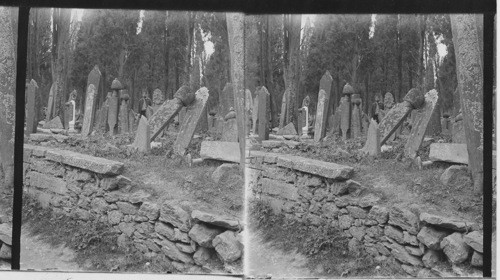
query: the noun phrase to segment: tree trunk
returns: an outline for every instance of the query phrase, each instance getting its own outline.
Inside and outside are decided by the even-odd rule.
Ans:
[[[164,66],[165,76],[165,95],[167,100],[173,99],[173,96],[172,91],[169,91],[169,76],[170,64],[169,60],[170,56],[169,49],[170,51],[170,43],[169,38],[170,34],[169,23],[169,13],[170,12],[166,11],[165,16],[164,40],[164,60],[165,68]]]
[[[426,60],[424,60],[425,52],[424,47],[425,49],[425,39],[426,23],[427,15],[418,15],[419,19],[419,38],[419,72],[420,86],[423,90],[425,85],[424,64]]]
[[[286,99],[286,109],[287,107],[286,123],[293,122],[297,127],[297,101],[299,77],[300,53],[300,44],[301,22],[301,15],[286,15],[284,24],[285,34],[285,64],[284,74],[285,80],[285,86],[288,90],[288,95]]]
[[[0,61],[3,61],[0,64],[0,86],[0,176],[3,172],[4,187],[9,188],[13,188],[14,172],[14,146],[15,114],[16,70],[16,55],[14,31],[13,31],[10,13],[11,8],[5,7],[0,7]]]
[[[52,36],[54,41],[53,46],[57,49],[55,58],[53,55],[53,66],[52,64],[53,72],[53,79],[56,83],[56,90],[54,98],[54,105],[55,105],[53,117],[58,116],[64,124],[64,111],[66,100],[64,99],[67,87],[68,68],[70,52],[70,29],[71,9],[56,9],[54,12],[54,21],[55,27],[54,32],[56,36]]]
[[[189,12],[191,11],[187,12],[187,22],[186,35],[188,39],[188,43],[186,52],[185,71],[185,83],[191,86],[192,85],[191,74],[191,69],[192,67],[191,62],[193,45],[194,35],[193,37],[194,26],[194,22],[196,14],[195,13],[197,12]]]
[[[402,75],[403,77],[402,60],[402,51],[401,42],[400,21],[400,15],[398,15],[397,18],[397,37],[396,35],[397,41],[396,39],[398,55],[397,56],[398,77],[398,91],[396,95],[396,102],[400,102],[403,96],[403,80]]]
[[[457,15],[450,15],[457,68],[457,74],[458,86],[460,94],[460,102],[463,115],[465,133],[469,158],[469,165],[474,181],[474,191],[481,194],[483,190],[483,63],[481,55],[480,29],[476,23],[475,16],[463,14]]]
[[[231,78],[233,89],[237,118],[238,135],[240,151],[240,169],[244,171],[245,161],[246,117],[244,102],[245,98],[244,77],[244,20],[245,16],[240,13],[226,13],[227,26],[231,65]]]

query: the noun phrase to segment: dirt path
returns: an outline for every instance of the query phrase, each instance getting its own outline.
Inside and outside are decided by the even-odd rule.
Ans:
[[[20,266],[21,270],[52,271],[80,271],[82,270],[73,260],[76,254],[72,250],[62,245],[58,247],[55,247],[41,240],[35,236],[30,236],[28,227],[23,227],[21,237],[21,247]]]
[[[249,237],[249,244],[251,244],[247,250],[246,255],[248,258],[248,271],[246,274],[250,276],[264,276],[283,277],[287,278],[292,277],[312,277],[313,273],[305,266],[307,262],[306,256],[296,252],[285,252],[272,246],[272,244],[264,242],[260,233],[252,230]]]

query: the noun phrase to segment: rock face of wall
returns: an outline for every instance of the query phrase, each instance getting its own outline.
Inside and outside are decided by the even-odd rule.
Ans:
[[[241,258],[243,250],[241,236],[242,227],[240,221],[206,212],[199,211],[178,201],[170,200],[155,202],[149,194],[143,190],[129,192],[132,181],[121,174],[124,168],[123,163],[58,149],[24,144],[24,162],[25,194],[37,199],[43,207],[50,207],[56,213],[61,213],[83,221],[99,221],[107,223],[117,230],[119,247],[133,247],[147,256],[152,257],[162,254],[169,258],[174,266],[179,272],[198,273],[211,272],[214,267],[224,267],[225,272],[241,273]]]
[[[338,228],[349,238],[348,249],[357,255],[364,251],[379,261],[395,259],[402,270],[412,276],[430,277],[431,269],[435,267],[440,260],[447,260],[453,264],[468,263],[476,267],[482,267],[483,238],[478,225],[447,216],[445,217],[424,212],[416,208],[400,205],[383,206],[381,197],[355,181],[351,180],[353,172],[351,167],[293,156],[253,151],[247,159],[247,171],[253,198],[267,203],[275,213],[283,213],[286,218],[300,221],[313,225],[328,224]]]

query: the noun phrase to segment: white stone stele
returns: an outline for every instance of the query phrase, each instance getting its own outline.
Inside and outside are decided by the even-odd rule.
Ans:
[[[74,134],[75,132],[76,134],[75,125],[76,117],[75,119],[76,104],[74,100],[71,100],[70,102],[73,107],[73,110],[72,119],[73,120],[69,121],[69,128],[68,133]]]
[[[302,127],[302,134],[301,138],[305,139],[309,139],[310,138],[308,134],[309,126],[309,119],[308,108],[309,107],[305,106],[301,108],[305,113],[306,118],[305,125],[306,126]]]

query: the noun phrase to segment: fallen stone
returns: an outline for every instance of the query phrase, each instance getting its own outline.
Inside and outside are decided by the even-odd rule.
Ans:
[[[284,146],[285,143],[283,141],[275,140],[263,140],[261,143],[262,147],[265,148],[269,149],[278,148]]]
[[[440,248],[440,244],[444,237],[445,237],[449,234],[448,233],[444,231],[440,231],[433,228],[424,226],[420,231],[417,236],[417,239],[422,243],[429,248],[433,250],[439,250]]]
[[[107,191],[112,191],[120,188],[124,188],[125,187],[131,183],[131,179],[121,175],[119,175],[115,177],[106,177],[102,179],[100,183],[100,187]]]
[[[459,165],[453,165],[446,169],[443,173],[440,178],[441,183],[445,185],[455,185],[458,183],[468,182],[469,184],[473,184],[469,174],[467,166]]]
[[[421,213],[420,216],[420,220],[428,224],[434,225],[434,226],[442,228],[449,229],[456,231],[464,232],[470,230],[471,230],[474,225],[473,223],[469,223],[456,219],[458,218],[450,217],[438,216],[438,215],[426,213]]]
[[[238,230],[242,228],[242,226],[239,221],[233,218],[221,215],[217,215],[209,213],[196,210],[194,210],[191,215],[192,218],[196,221],[200,221],[217,226],[223,227],[227,229],[236,230]]]
[[[34,142],[45,142],[53,140],[55,140],[55,139],[54,135],[50,134],[40,133],[33,133],[29,135],[29,139]]]
[[[322,177],[339,180],[345,180],[349,179],[353,176],[354,170],[352,167],[337,164],[323,161],[296,156],[288,155],[280,155],[278,158],[277,165],[283,167],[289,168],[311,174],[323,176]]]
[[[476,231],[473,231],[463,236],[465,243],[471,247],[476,251],[482,253],[483,253],[483,236],[480,232]]]
[[[483,254],[480,253],[476,251],[474,251],[474,252],[471,259],[471,264],[472,266],[481,267],[483,266]]]
[[[293,123],[290,123],[288,124],[282,128],[278,130],[277,135],[291,135],[296,136],[297,134],[297,132]]]
[[[224,262],[234,262],[242,256],[242,245],[239,241],[236,235],[233,231],[228,230],[223,233],[218,235],[214,238],[212,242],[213,246],[218,254]]]
[[[419,221],[417,215],[410,211],[406,207],[400,206],[394,206],[390,208],[389,217],[388,223],[394,225],[398,226],[404,230],[405,230],[412,234],[417,234],[419,227]]]
[[[448,143],[432,143],[430,146],[429,158],[433,161],[442,161],[447,162],[464,164],[468,164],[468,157],[467,146],[466,144]]]
[[[160,221],[166,222],[178,228],[182,231],[187,232],[191,229],[191,219],[189,214],[183,209],[172,201],[166,201],[161,205],[160,214]]]
[[[430,249],[431,250],[427,250],[427,251],[422,258],[422,261],[426,267],[431,268],[435,267],[440,261],[441,257],[439,251]]]
[[[225,163],[217,167],[217,168],[212,174],[212,179],[215,183],[219,183],[221,179],[227,175],[227,174],[233,170],[238,170],[238,166],[237,164],[233,164]]]
[[[205,159],[212,159],[229,162],[240,163],[240,156],[239,143],[237,142],[208,141],[202,141],[200,151],[200,156]]]
[[[461,234],[456,232],[444,238],[441,242],[441,248],[452,263],[456,264],[464,262],[469,257],[470,250],[466,243],[465,243]]]
[[[59,116],[56,116],[56,117],[49,121],[44,123],[43,128],[46,129],[64,129],[64,127]]]
[[[124,165],[123,163],[106,159],[78,153],[72,151],[56,149],[47,149],[45,155],[46,159],[75,167],[82,169],[88,170],[99,174],[108,175],[118,175],[122,172]]]
[[[189,237],[194,241],[200,245],[200,246],[209,248],[213,248],[212,242],[214,238],[218,235],[224,231],[220,229],[215,227],[211,227],[207,225],[201,224],[195,224],[189,232]]]
[[[3,223],[4,224],[0,224],[0,241],[8,245],[12,245],[12,228],[9,224]]]

